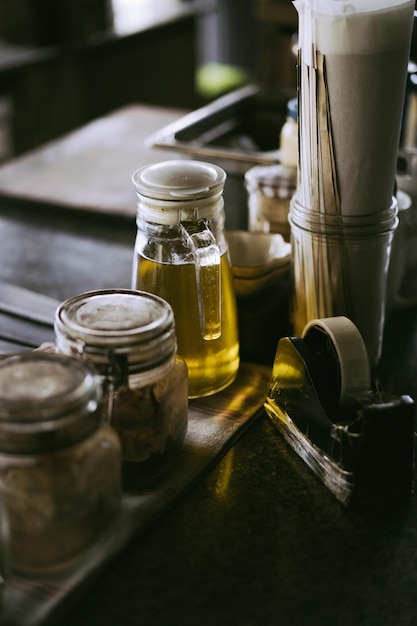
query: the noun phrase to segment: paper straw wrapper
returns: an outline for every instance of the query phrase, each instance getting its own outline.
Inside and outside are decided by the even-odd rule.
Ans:
[[[390,206],[394,185],[413,21],[414,0],[296,0],[294,4],[299,15],[299,167],[297,191],[298,201],[306,208],[324,213],[348,215],[363,215],[385,210]]]

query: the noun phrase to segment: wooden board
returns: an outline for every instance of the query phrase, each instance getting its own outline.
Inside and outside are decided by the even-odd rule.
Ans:
[[[0,198],[11,198],[29,202],[46,204],[79,210],[89,210],[110,214],[132,216],[136,215],[136,197],[131,179],[133,172],[138,168],[147,164],[174,158],[181,158],[178,154],[146,147],[146,138],[159,129],[183,116],[187,111],[135,104],[122,108],[75,131],[12,160],[0,167]]]

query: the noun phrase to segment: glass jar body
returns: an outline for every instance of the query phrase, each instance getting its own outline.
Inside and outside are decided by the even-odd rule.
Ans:
[[[132,178],[137,196],[137,235],[134,254],[132,284],[133,289],[141,289],[158,295],[170,304],[174,312],[178,349],[188,368],[189,398],[214,394],[229,385],[236,377],[239,365],[239,348],[237,310],[229,255],[224,226],[225,219],[223,194],[226,172],[217,165],[197,160],[180,159],[153,164],[137,169]]]
[[[155,372],[145,375],[130,375],[126,381],[105,395],[104,402],[111,402],[111,411],[110,422],[118,434],[122,445],[122,468],[123,484],[126,489],[131,490],[155,479],[167,470],[173,463],[183,445],[188,423],[188,390],[187,369],[183,360],[177,357],[169,363]]]
[[[106,425],[101,425],[97,430],[84,439],[64,448],[36,453],[17,454],[0,452],[0,495],[3,499],[8,513],[10,532],[10,553],[11,569],[18,571],[35,573],[60,569],[69,565],[95,542],[101,533],[105,531],[120,511],[121,497],[120,458],[120,443],[114,431]]]
[[[230,260],[222,221],[208,220],[207,224],[216,239],[220,255],[219,271],[220,275],[220,305],[221,333],[217,338],[208,339],[202,335],[199,302],[200,295],[196,278],[196,269],[193,257],[186,245],[179,225],[164,226],[137,219],[138,228],[134,252],[132,286],[158,295],[170,303],[174,311],[178,349],[178,354],[185,360],[188,370],[188,386],[190,398],[210,395],[228,386],[236,377],[239,365],[239,348],[237,311]]]
[[[249,224],[249,230],[254,232],[277,233],[282,235],[286,241],[290,242],[290,228],[288,219],[290,203],[296,189],[297,171],[295,167],[279,164],[277,165],[259,165],[249,169],[245,174],[245,185],[248,194]]]
[[[56,347],[59,352],[93,363],[101,379],[101,387],[103,391],[102,412],[119,437],[122,445],[122,485],[131,490],[151,481],[171,465],[184,440],[188,423],[188,381],[186,364],[178,356],[173,312],[171,306],[158,296],[144,291],[123,289],[94,291],[76,296],[61,304],[57,312],[55,323]]]

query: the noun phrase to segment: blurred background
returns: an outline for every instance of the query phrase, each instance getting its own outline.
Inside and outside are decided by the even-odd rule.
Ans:
[[[296,90],[296,44],[297,14],[291,0],[0,0],[0,163],[83,125],[87,122],[133,102],[186,109],[195,109],[227,92],[253,82],[272,90],[284,87]]]

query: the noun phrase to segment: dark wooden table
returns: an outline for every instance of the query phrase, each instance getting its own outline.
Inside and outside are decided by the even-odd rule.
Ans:
[[[417,622],[417,501],[415,496],[403,507],[375,515],[346,510],[285,444],[267,417],[262,415],[213,469],[183,500],[116,558],[60,617],[57,624],[85,626],[214,626],[313,626],[317,625],[358,626],[414,626]],[[53,207],[44,202],[23,203],[3,196],[0,206],[0,279],[61,299],[83,291],[104,287],[129,287],[135,226],[134,215],[110,215],[104,211],[80,211]],[[379,382],[387,390],[417,398],[417,309],[397,313],[387,320],[383,354],[378,374]]]

